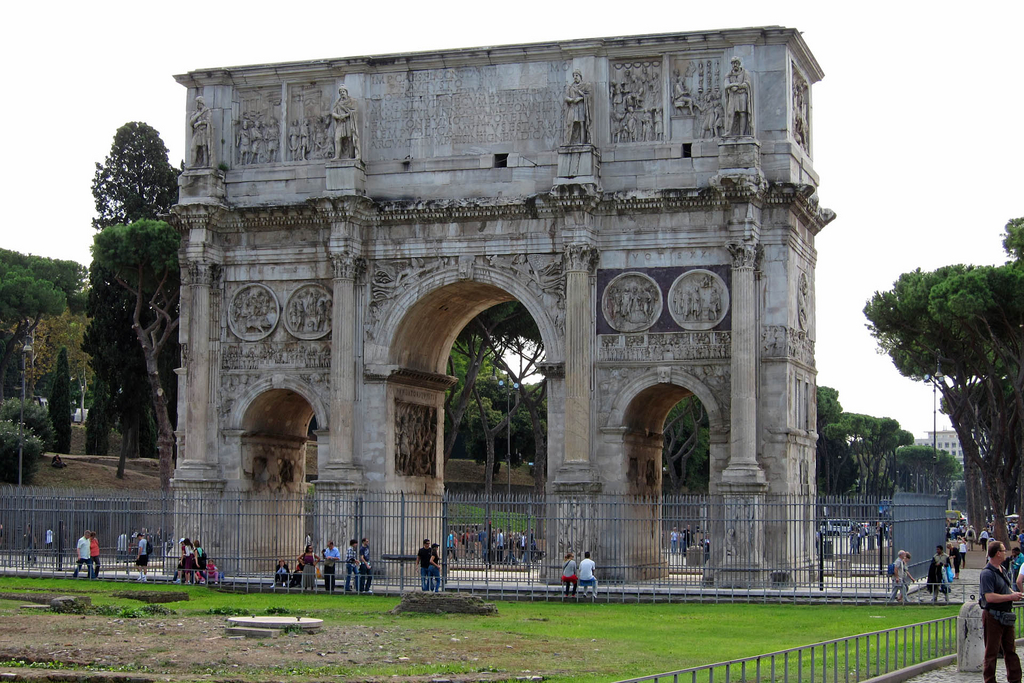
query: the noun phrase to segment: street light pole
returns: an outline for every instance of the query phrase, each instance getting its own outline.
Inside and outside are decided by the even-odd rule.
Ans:
[[[21,351],[21,396],[19,422],[18,476],[18,488],[22,487],[23,456],[24,438],[24,406],[26,398],[26,356],[32,352],[32,343],[33,339],[30,334],[26,338]]]

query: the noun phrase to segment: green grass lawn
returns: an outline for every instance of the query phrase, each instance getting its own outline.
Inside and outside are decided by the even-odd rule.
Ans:
[[[389,614],[399,599],[380,596],[337,596],[289,594],[224,594],[201,588],[173,586],[188,593],[191,600],[164,605],[176,611],[175,620],[240,610],[248,614],[265,614],[269,610],[323,618],[326,625],[356,626],[388,635],[379,659],[355,667],[331,664],[316,667],[291,665],[286,659],[273,669],[249,673],[254,679],[268,676],[332,676],[357,677],[498,672],[513,677],[539,673],[550,681],[609,681],[744,657],[956,614],[958,606],[886,606],[723,604],[570,604],[539,602],[499,602],[497,616]],[[116,590],[172,590],[173,587],[64,580],[0,578],[0,593],[35,591],[87,595],[98,605],[140,606],[138,602],[110,596]],[[17,610],[7,602],[0,605],[0,618]]]

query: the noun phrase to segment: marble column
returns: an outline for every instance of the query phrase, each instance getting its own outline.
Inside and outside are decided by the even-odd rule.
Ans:
[[[175,474],[175,478],[209,478],[216,468],[216,454],[211,447],[216,426],[210,417],[215,413],[212,409],[211,378],[214,374],[213,355],[211,347],[212,285],[219,280],[221,269],[219,264],[203,260],[190,260],[187,264],[187,278],[186,294],[188,301],[188,319],[187,342],[183,349],[186,382],[185,429],[185,452]]]
[[[357,483],[358,472],[354,462],[354,425],[356,390],[355,288],[358,275],[365,269],[365,260],[344,253],[332,254],[333,287],[331,366],[330,444],[328,461],[318,463],[318,480],[349,483]]]
[[[732,282],[731,303],[732,326],[730,460],[723,474],[723,483],[734,486],[753,485],[758,488],[764,486],[766,480],[756,458],[757,436],[757,338],[755,307],[755,267],[761,248],[752,240],[745,240],[741,243],[727,244],[733,260],[731,275]]]
[[[564,465],[569,466],[589,465],[591,432],[590,425],[591,409],[590,405],[593,327],[592,318],[594,307],[592,299],[590,278],[596,266],[599,254],[596,249],[586,244],[575,243],[566,246],[566,284],[565,295],[566,305],[565,332],[565,446]]]

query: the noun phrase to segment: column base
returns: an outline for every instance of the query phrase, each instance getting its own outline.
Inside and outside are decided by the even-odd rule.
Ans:
[[[590,495],[602,493],[603,485],[594,469],[587,463],[570,463],[564,465],[557,470],[550,484],[551,491],[556,494],[569,495]]]
[[[722,474],[722,478],[717,492],[725,494],[750,494],[767,492],[767,481],[763,471],[757,463],[729,464]]]
[[[189,487],[193,488],[211,484],[222,490],[225,482],[221,475],[218,467],[203,463],[184,463],[174,470],[171,482],[172,488]]]
[[[350,465],[328,465],[318,472],[317,479],[313,480],[313,484],[320,490],[336,492],[365,491],[366,487],[364,473],[360,468]]]

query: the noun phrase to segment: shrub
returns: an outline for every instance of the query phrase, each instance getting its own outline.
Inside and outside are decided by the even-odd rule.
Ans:
[[[17,484],[18,475],[19,425],[8,421],[0,421],[0,481]],[[24,433],[24,445],[22,455],[22,484],[31,484],[43,450],[41,440],[32,434],[27,428]]]
[[[44,450],[48,450],[53,447],[54,433],[47,408],[27,399],[24,405],[24,421],[27,428],[39,439]],[[19,421],[21,398],[9,398],[0,405],[0,421],[8,421],[17,425]]]

